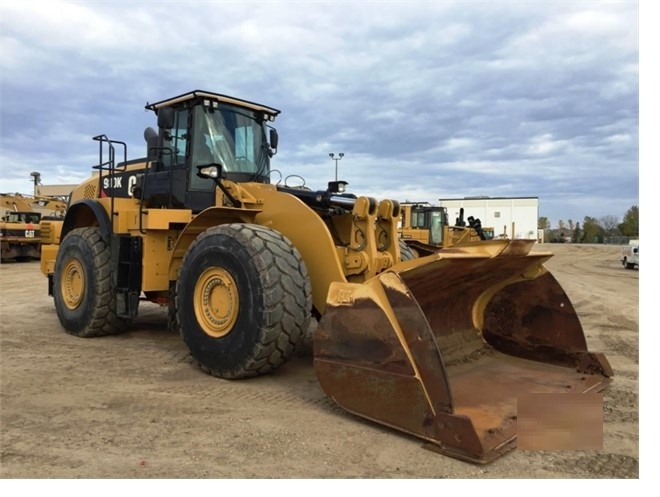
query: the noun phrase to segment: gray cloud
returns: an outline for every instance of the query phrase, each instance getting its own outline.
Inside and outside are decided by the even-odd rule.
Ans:
[[[286,174],[303,175],[311,188],[322,188],[335,174],[328,152],[345,152],[338,171],[355,193],[423,201],[472,195],[540,197],[540,213],[553,221],[624,214],[630,206],[639,204],[639,35],[637,2],[349,2],[181,2],[120,2],[96,3],[4,1],[1,7],[0,191],[31,192],[29,173],[37,169],[45,183],[76,182],[89,175],[98,155],[92,136],[103,133],[128,143],[130,157],[144,155],[143,129],[155,123],[144,104],[200,88],[268,104],[284,111],[276,123],[282,143],[272,166]]]

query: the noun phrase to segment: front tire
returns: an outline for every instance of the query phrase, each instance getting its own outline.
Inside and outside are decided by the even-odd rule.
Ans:
[[[412,260],[416,258],[415,254],[411,248],[402,240],[399,240],[399,244],[401,259],[401,261],[405,261]]]
[[[199,236],[190,246],[183,260],[176,288],[176,324],[192,356],[207,373],[226,379],[246,378],[271,372],[284,364],[292,357],[301,338],[308,329],[311,315],[311,286],[306,267],[299,253],[289,241],[276,231],[253,224],[231,224],[212,227]]]
[[[69,334],[83,338],[109,335],[119,333],[125,329],[128,321],[117,317],[115,293],[113,289],[110,247],[107,241],[102,235],[98,226],[74,229],[64,238],[58,250],[53,278],[53,294],[57,314],[61,324]]]

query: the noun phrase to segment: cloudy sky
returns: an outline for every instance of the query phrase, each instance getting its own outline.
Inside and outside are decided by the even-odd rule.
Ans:
[[[286,175],[301,175],[311,189],[324,189],[336,172],[328,153],[345,153],[337,168],[352,193],[434,203],[438,199],[482,195],[493,197],[539,197],[539,215],[548,217],[554,228],[558,220],[583,222],[584,217],[623,216],[632,205],[639,205],[639,1],[333,2],[58,1],[0,0],[0,192],[32,193],[30,171],[40,171],[43,184],[75,184],[88,177],[98,158],[97,143],[90,138],[98,133],[127,143],[129,159],[145,155],[144,127],[156,125],[153,114],[144,110],[145,104],[198,89],[232,95],[282,110],[275,124],[281,138],[272,166]]]

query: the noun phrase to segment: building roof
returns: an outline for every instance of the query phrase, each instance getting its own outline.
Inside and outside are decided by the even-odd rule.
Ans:
[[[60,185],[37,185],[35,189],[35,195],[39,196],[50,197],[68,196],[78,185],[72,184],[62,184]]]
[[[457,197],[453,198],[443,198],[437,199],[441,201],[474,200],[505,200],[528,199],[538,199],[538,196],[529,196],[507,197],[502,197],[480,196],[468,196],[460,198]]]

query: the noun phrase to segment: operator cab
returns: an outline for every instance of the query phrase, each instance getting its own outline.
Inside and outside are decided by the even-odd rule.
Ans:
[[[41,214],[32,212],[10,212],[8,211],[7,215],[2,220],[9,223],[30,224],[39,224],[41,219]]]
[[[444,228],[448,223],[446,208],[437,206],[416,205],[412,207],[410,215],[411,215],[410,226],[413,228],[428,230],[429,244],[437,245],[441,245],[443,241],[443,232]]]
[[[154,207],[185,208],[198,212],[215,204],[215,192],[216,184],[212,179],[198,176],[199,167],[214,165],[221,171],[221,179],[237,182],[270,183],[270,158],[276,153],[278,138],[277,131],[269,125],[281,111],[258,104],[228,96],[197,90],[168,100],[146,105],[146,109],[154,111],[158,117],[158,132],[151,128],[147,128],[144,135],[147,142],[147,170],[134,191],[134,196],[142,198]]]

